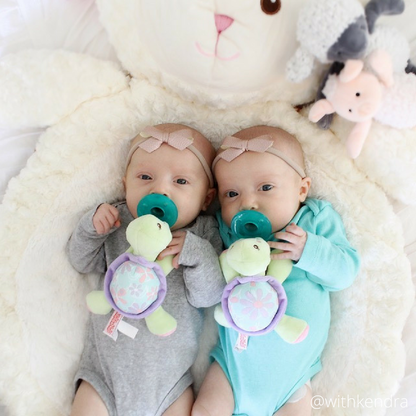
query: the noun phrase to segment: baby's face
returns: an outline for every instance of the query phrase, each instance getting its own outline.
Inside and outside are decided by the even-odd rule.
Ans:
[[[269,219],[272,225],[273,232],[280,231],[289,223],[299,209],[300,203],[305,200],[309,189],[309,177],[303,180],[290,166],[274,155],[267,153],[246,152],[229,162],[220,159],[215,168],[215,174],[218,184],[218,192],[221,205],[222,218],[229,227],[234,215],[243,210],[253,210],[261,212]]]
[[[126,194],[126,200],[128,208],[133,217],[137,218],[137,205],[142,198],[153,193],[162,194],[168,197],[176,204],[178,211],[178,218],[171,230],[179,229],[189,224],[199,215],[200,211],[206,209],[211,201],[213,190],[209,190],[209,181],[197,157],[190,151],[186,149],[181,151],[163,143],[160,148],[150,154],[139,148],[133,155],[124,179]]]

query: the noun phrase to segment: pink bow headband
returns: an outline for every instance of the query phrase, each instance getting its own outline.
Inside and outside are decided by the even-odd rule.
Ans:
[[[127,157],[127,165],[129,164],[134,153],[139,147],[149,153],[151,153],[160,148],[163,143],[165,143],[174,148],[181,151],[187,149],[191,151],[199,160],[209,180],[210,187],[214,187],[214,180],[209,166],[204,156],[197,148],[194,144],[194,140],[192,136],[192,130],[188,129],[183,129],[172,132],[165,132],[160,130],[156,127],[148,126],[138,135],[143,138],[131,148]]]
[[[296,171],[302,178],[306,178],[306,173],[302,167],[282,152],[273,147],[273,141],[269,135],[264,135],[248,140],[243,140],[233,136],[228,136],[225,138],[221,147],[224,151],[217,155],[212,164],[212,170],[220,159],[230,162],[245,152],[249,151],[261,153],[270,153],[280,158]]]

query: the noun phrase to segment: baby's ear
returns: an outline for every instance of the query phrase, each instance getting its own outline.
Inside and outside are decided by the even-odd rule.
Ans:
[[[308,116],[309,120],[315,123],[317,122],[323,117],[328,114],[331,114],[335,112],[335,111],[331,103],[326,99],[321,99],[314,103],[309,112]]]
[[[306,199],[308,195],[310,187],[311,187],[311,178],[309,177],[304,177],[306,178],[302,178],[299,197],[300,197],[300,202],[304,202]]]
[[[203,205],[202,208],[203,211],[206,211],[210,205],[213,201],[216,195],[216,189],[214,188],[209,188],[207,192],[205,200]]]

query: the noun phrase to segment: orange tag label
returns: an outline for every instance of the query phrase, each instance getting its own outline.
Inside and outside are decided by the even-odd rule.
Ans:
[[[247,349],[249,336],[244,334],[239,333],[237,341],[235,345],[235,349],[240,352],[241,352]]]
[[[115,311],[112,315],[108,323],[103,332],[107,335],[109,336],[116,341],[118,337],[118,333],[117,328],[119,324],[123,317],[119,312]]]

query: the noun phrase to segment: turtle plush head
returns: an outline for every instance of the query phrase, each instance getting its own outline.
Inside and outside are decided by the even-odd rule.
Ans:
[[[264,275],[267,268],[270,262],[270,248],[266,241],[260,238],[251,238],[247,239],[241,239],[232,244],[227,251],[227,259],[228,265],[242,276],[257,275]]]
[[[154,261],[162,250],[165,249],[172,239],[172,235],[169,226],[166,222],[160,220],[153,215],[149,214],[138,217],[128,225],[126,232],[126,236],[131,248],[132,253],[143,257],[150,261]]]

